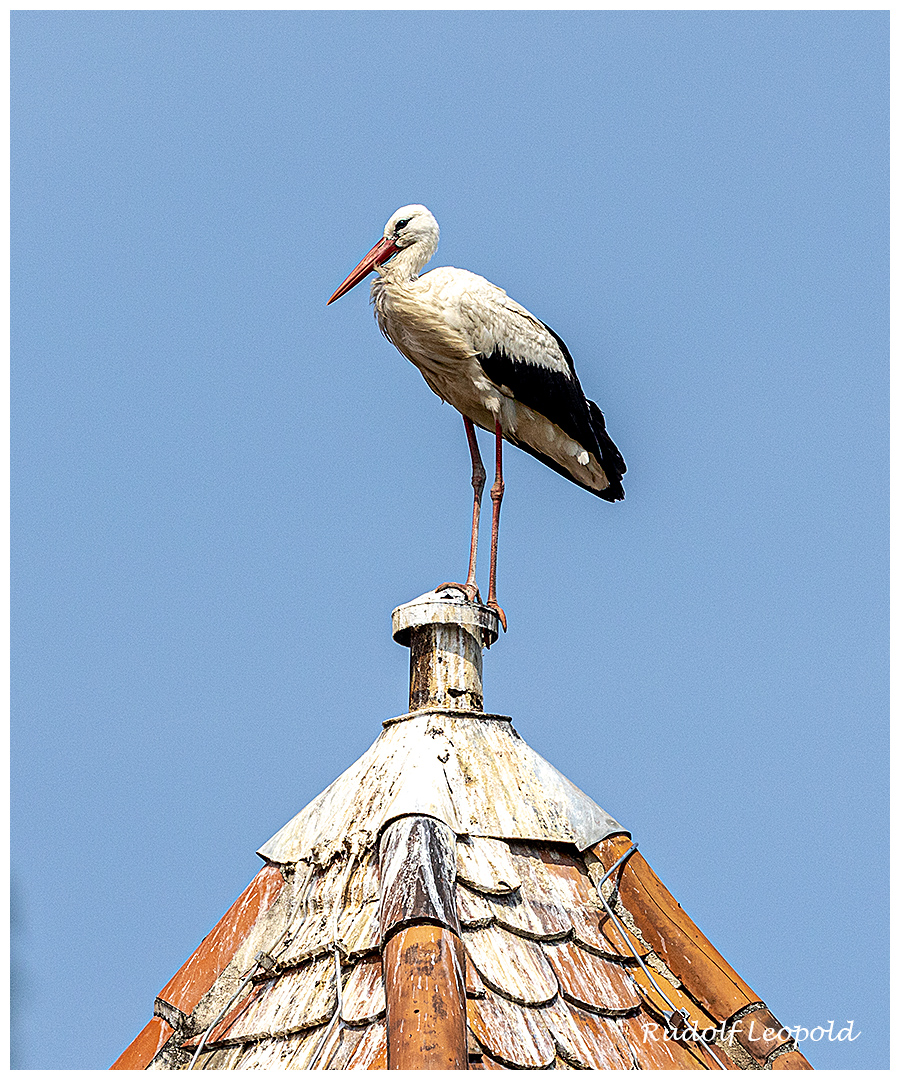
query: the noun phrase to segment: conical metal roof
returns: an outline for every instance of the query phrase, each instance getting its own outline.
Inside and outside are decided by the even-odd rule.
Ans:
[[[462,1069],[467,1068],[810,1068],[765,1005],[689,919],[643,859],[626,830],[521,739],[508,717],[482,711],[482,648],[497,638],[496,614],[451,589],[427,594],[393,612],[394,637],[411,649],[410,712],[384,722],[382,733],[367,752],[258,850],[266,865],[157,998],[154,1017],[112,1068]]]

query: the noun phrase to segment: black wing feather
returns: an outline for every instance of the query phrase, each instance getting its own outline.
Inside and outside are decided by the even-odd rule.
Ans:
[[[607,475],[610,486],[601,492],[592,492],[607,501],[616,501],[625,497],[621,479],[626,470],[624,460],[607,432],[603,414],[596,404],[586,398],[576,375],[572,358],[564,342],[549,326],[542,324],[557,342],[568,367],[568,373],[512,356],[499,345],[488,355],[479,355],[478,360],[486,375],[499,387],[507,386],[518,401],[539,413],[594,455]],[[536,457],[551,468],[588,490],[594,490],[576,480],[563,468],[543,454],[509,437],[510,442]]]

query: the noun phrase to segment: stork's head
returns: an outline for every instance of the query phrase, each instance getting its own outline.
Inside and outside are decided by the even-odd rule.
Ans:
[[[402,207],[394,213],[387,223],[384,230],[384,238],[392,241],[396,249],[403,249],[419,243],[429,246],[432,254],[436,249],[439,236],[438,222],[424,205],[414,204]]]
[[[408,270],[411,277],[416,275],[435,253],[439,238],[439,227],[434,217],[424,205],[412,204],[400,208],[391,217],[385,227],[382,239],[374,246],[328,300],[329,304],[347,292],[371,272],[384,264],[399,252],[409,252],[409,257],[403,261],[409,263]]]

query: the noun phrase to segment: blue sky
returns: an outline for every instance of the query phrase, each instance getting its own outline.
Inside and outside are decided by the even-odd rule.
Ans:
[[[363,285],[327,309],[324,302],[403,203],[425,202],[443,227],[436,265],[464,266],[495,281],[562,335],[628,464],[625,503],[606,505],[513,448],[507,452],[498,588],[511,628],[485,659],[486,708],[510,714],[523,737],[628,828],[673,894],[785,1025],[855,1024],[856,1041],[802,1045],[817,1067],[887,1068],[888,22],[887,12],[30,12],[12,13],[13,621],[12,813],[14,1064],[21,1068],[106,1068],[149,1018],[155,995],[258,869],[256,849],[363,752],[406,703],[407,653],[390,639],[392,607],[465,572],[471,488],[463,423],[376,330]]]

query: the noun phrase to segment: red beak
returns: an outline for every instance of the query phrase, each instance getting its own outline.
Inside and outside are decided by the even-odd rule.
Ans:
[[[327,302],[328,305],[345,294],[378,266],[385,262],[399,250],[389,238],[383,237],[369,252],[338,288]]]

